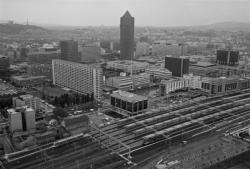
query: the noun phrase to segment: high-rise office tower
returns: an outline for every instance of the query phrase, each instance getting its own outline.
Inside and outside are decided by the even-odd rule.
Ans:
[[[237,51],[220,50],[219,50],[217,52],[217,56],[216,60],[219,65],[223,65],[234,66],[239,64],[239,52]]]
[[[133,18],[127,10],[126,12],[120,19],[120,45],[121,59],[129,60],[133,59],[134,53],[134,16]]]
[[[174,76],[181,77],[185,74],[188,74],[189,72],[189,59],[178,58],[172,57],[165,57],[165,68],[172,72],[173,77]]]
[[[61,58],[59,59],[66,60],[76,62],[81,62],[81,58],[78,52],[78,42],[73,40],[63,40],[65,41],[60,41],[61,54]]]

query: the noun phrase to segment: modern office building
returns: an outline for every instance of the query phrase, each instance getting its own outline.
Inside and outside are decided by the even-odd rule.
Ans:
[[[234,51],[222,50],[218,50],[217,52],[217,56],[216,60],[217,64],[221,65],[234,66],[238,65],[239,63],[239,51]]]
[[[120,49],[121,59],[124,59],[129,60],[133,59],[134,55],[134,50],[135,46],[134,41],[134,16],[133,18],[127,10],[126,12],[120,19]]]
[[[183,77],[184,74],[189,74],[189,59],[178,58],[172,57],[165,57],[165,68],[169,70],[171,73],[172,71],[172,75],[175,76],[179,77]]]
[[[72,62],[68,61],[60,60],[53,60],[52,63],[53,80],[53,84],[59,86],[68,88],[78,93],[91,96],[93,94],[95,99],[100,99],[102,94],[102,87],[103,81],[102,70],[99,66],[95,65],[90,65]]]
[[[111,94],[111,105],[115,108],[122,111],[122,113],[127,115],[130,116],[138,114],[143,112],[147,110],[148,106],[148,98],[143,96],[123,91],[118,91]]]
[[[78,42],[73,40],[63,40],[65,41],[60,41],[61,55],[60,59],[65,60],[76,62],[81,62],[81,58],[78,52]]]
[[[25,107],[21,107],[21,108],[12,109],[8,109],[8,114],[10,125],[10,131],[13,132],[17,132],[28,131],[35,130],[36,129],[35,122],[35,112],[33,109]]]

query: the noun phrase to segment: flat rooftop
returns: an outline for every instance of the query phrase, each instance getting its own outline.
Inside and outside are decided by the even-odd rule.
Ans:
[[[163,67],[151,67],[146,70],[158,72],[162,72],[173,73],[167,69]]]
[[[130,102],[136,102],[145,100],[149,99],[147,97],[143,96],[128,92],[119,90],[120,91],[115,92],[112,94],[110,95],[113,97],[118,98],[125,101]]]
[[[24,80],[29,80],[42,79],[47,77],[45,76],[13,76],[10,78],[21,81]]]
[[[196,64],[192,64],[192,66],[205,67],[210,67],[215,66],[217,65],[212,63],[206,62],[197,62]]]
[[[115,61],[109,61],[108,64],[121,64],[129,66],[131,66],[131,60],[117,60]],[[133,66],[140,67],[144,66],[148,66],[149,64],[147,62],[143,62],[133,61]]]
[[[7,109],[7,112],[10,114],[17,114],[23,111],[33,111],[33,109],[25,106],[23,107],[15,108]]]

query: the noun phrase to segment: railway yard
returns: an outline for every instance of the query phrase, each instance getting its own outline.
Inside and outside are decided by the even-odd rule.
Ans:
[[[216,162],[222,161],[232,156],[228,155],[223,155],[213,160],[213,152],[220,149],[220,154],[227,154],[232,149],[239,149],[236,154],[249,150],[249,143],[235,139],[230,136],[225,136],[230,129],[243,127],[250,124],[250,90],[244,90],[221,96],[208,97],[207,99],[196,101],[191,101],[177,106],[150,110],[148,112],[114,122],[101,128],[97,127],[95,124],[91,124],[89,133],[85,134],[81,134],[64,140],[48,144],[30,151],[26,151],[5,156],[2,166],[7,169],[38,169],[42,168],[51,169],[93,169],[101,168],[105,169],[118,168],[142,168],[150,162],[150,165],[156,161],[162,160],[163,161],[167,159],[178,163],[179,168],[201,168],[206,167]],[[206,147],[198,148],[194,148],[198,143]],[[207,159],[212,159],[207,162],[201,162]],[[201,160],[193,160],[198,156]],[[225,147],[222,152],[220,147]],[[204,143],[211,143],[209,146]],[[171,155],[171,159],[167,158]],[[219,140],[218,142],[212,140]]]

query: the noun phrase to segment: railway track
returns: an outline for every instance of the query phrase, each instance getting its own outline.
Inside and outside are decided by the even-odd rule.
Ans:
[[[115,150],[120,154],[127,155],[126,148],[122,147],[114,140],[109,140],[108,135],[117,139],[131,148],[131,152],[135,152],[160,143],[169,141],[174,142],[180,142],[206,133],[220,129],[226,130],[231,123],[240,121],[250,119],[249,110],[250,90],[245,90],[223,96],[212,97],[198,102],[192,102],[182,105],[159,110],[153,110],[146,113],[118,121],[100,129],[104,134],[94,130],[90,133],[91,137],[94,137],[104,144],[108,144],[110,149]],[[46,158],[43,157],[44,154],[38,153],[32,156],[15,161],[6,164],[6,168],[17,169],[25,168],[29,169],[34,168],[44,168],[45,164],[49,168],[61,168],[61,169],[78,165],[82,168],[91,168],[91,166],[95,168],[114,168],[118,166],[121,168],[126,166],[126,161],[107,149],[90,140],[83,139],[62,147],[52,148],[46,150]]]
[[[164,112],[151,112],[145,115],[139,115],[133,118],[125,120],[121,120],[122,126],[119,122],[103,128],[102,131],[106,132],[114,137],[116,137],[124,143],[129,146],[133,149],[139,146],[143,146],[143,141],[140,139],[148,134],[152,133],[156,130],[163,130],[189,121],[187,117],[192,117],[193,120],[198,119],[205,121],[204,125],[209,125],[210,121],[219,123],[223,121],[227,117],[234,116],[227,114],[218,114],[218,112],[232,109],[236,107],[239,107],[244,110],[245,108],[241,106],[250,101],[249,96],[250,98],[250,93],[244,93],[240,95],[234,95],[232,94],[227,97],[222,99],[219,96],[219,100],[214,100],[210,99],[210,102],[196,106],[192,103],[190,107],[186,106],[181,107],[178,111],[178,108],[174,108],[168,111]],[[105,138],[100,135],[100,141],[105,142]],[[114,142],[109,143],[113,146],[117,144]],[[180,130],[185,126],[177,128]],[[207,116],[210,118],[201,118]],[[215,114],[216,117],[211,116]],[[94,132],[93,135],[97,135]],[[136,133],[140,133],[137,136]],[[154,130],[151,128],[155,128]]]

